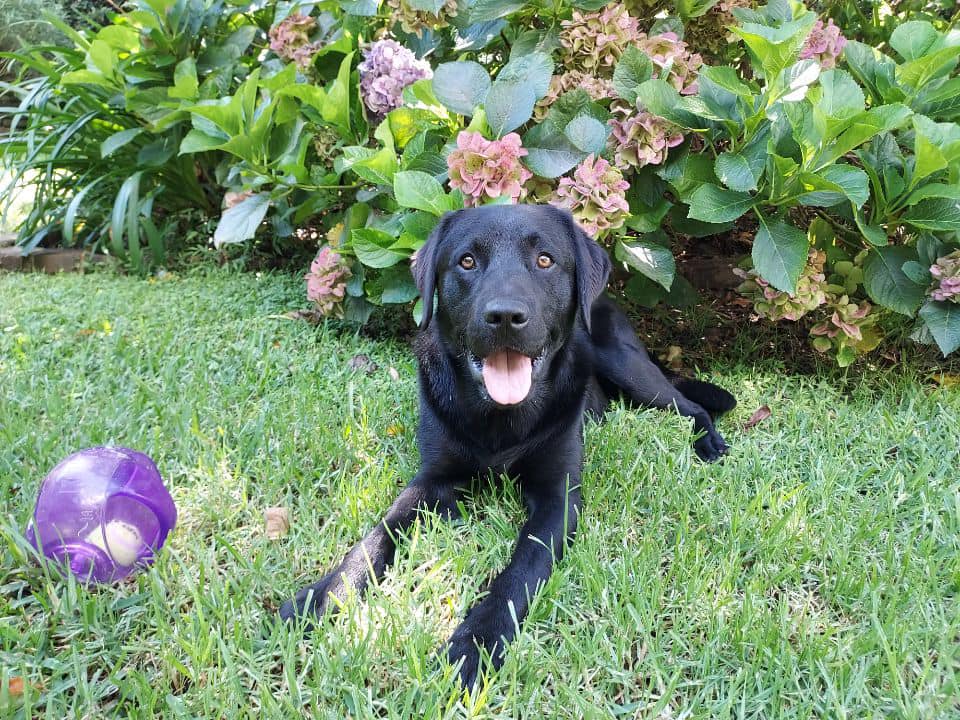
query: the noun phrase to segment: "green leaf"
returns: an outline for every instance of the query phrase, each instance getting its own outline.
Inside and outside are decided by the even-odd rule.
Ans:
[[[924,21],[908,21],[897,25],[891,34],[889,40],[890,46],[895,50],[906,60],[914,60],[925,56],[939,44],[941,36],[931,23]]]
[[[569,122],[564,130],[564,135],[579,149],[588,153],[600,154],[606,146],[608,132],[607,127],[596,119],[588,115],[580,115]]]
[[[921,201],[911,207],[900,219],[905,222],[919,228],[937,231],[960,231],[960,199],[950,198],[929,198]]]
[[[544,178],[557,178],[575,166],[585,158],[587,154],[572,144],[565,135],[552,129],[547,122],[530,129],[523,138],[523,145],[529,153],[523,160],[524,164],[537,175]]]
[[[799,276],[807,262],[808,248],[808,240],[807,235],[795,227],[780,221],[769,222],[764,216],[758,214],[760,225],[753,244],[752,257],[755,269],[764,279],[777,289],[791,294],[795,292]]]
[[[920,310],[919,314],[930,331],[941,351],[945,357],[960,348],[960,304],[928,300]]]
[[[927,198],[944,198],[960,200],[960,185],[951,185],[939,183],[933,183],[920,186],[916,190],[912,192],[904,202],[905,206],[912,206]]]
[[[439,101],[451,111],[461,115],[472,116],[475,108],[483,104],[491,86],[491,80],[486,70],[478,63],[467,61],[443,63],[437,66],[432,81],[433,91]]]
[[[437,16],[444,7],[446,0],[406,0],[412,9],[426,12]]]
[[[715,164],[715,171],[717,176],[723,184],[732,190],[745,192],[757,189],[757,181],[758,177],[754,172],[745,156],[739,153],[724,152],[717,156]]]
[[[363,265],[374,268],[387,268],[407,258],[410,254],[410,250],[395,248],[396,241],[389,233],[373,228],[360,228],[352,230],[350,247]]]
[[[338,4],[345,13],[356,16],[369,17],[376,16],[380,0],[339,0]]]
[[[265,216],[270,204],[270,193],[262,192],[251,196],[234,206],[228,209],[222,214],[214,234],[214,244],[218,247],[223,245],[243,242],[253,237]]]
[[[832,143],[819,154],[814,165],[818,170],[834,162],[880,133],[894,130],[899,128],[906,123],[913,113],[907,106],[899,104],[891,104],[873,108],[856,116],[852,120],[849,127]]]
[[[960,56],[960,46],[952,46],[943,48],[917,59],[908,62],[898,66],[896,70],[896,78],[899,83],[920,91],[930,81],[947,75],[956,67],[958,54]]]
[[[381,276],[383,288],[381,301],[386,304],[397,304],[409,302],[418,297],[418,291],[409,268],[405,265],[394,265],[383,272]]]
[[[115,133],[102,142],[101,147],[101,158],[107,158],[116,151],[126,145],[143,132],[143,128],[132,128]]]
[[[484,108],[489,126],[496,137],[501,137],[524,124],[532,115],[536,97],[534,89],[529,85],[498,81],[494,82],[487,94],[484,104]]]
[[[819,102],[812,99],[816,108],[828,116],[838,118],[846,118],[864,112],[865,98],[863,92],[859,86],[849,74],[841,70],[832,69],[821,73],[819,85]]]
[[[636,45],[628,45],[622,54],[614,70],[613,79],[613,87],[618,96],[632,105],[636,104],[637,96],[637,88],[652,77],[653,66],[651,61]]]
[[[437,219],[433,214],[422,211],[416,211],[402,217],[401,222],[404,232],[415,238],[421,243],[426,240],[432,230],[436,227]]]
[[[178,63],[175,69],[174,76],[174,86],[168,89],[168,93],[169,97],[178,99],[195,100],[198,95],[198,82],[196,64],[193,57],[188,57]]]
[[[745,213],[754,204],[754,200],[748,193],[728,190],[712,184],[706,183],[701,185],[694,190],[690,199],[690,209],[688,217],[695,219],[713,223],[720,223],[735,220]]]
[[[901,314],[912,316],[923,301],[925,288],[912,281],[903,271],[903,266],[907,261],[917,261],[916,249],[910,247],[890,245],[878,248],[869,256],[864,264],[864,287],[871,298],[879,304]]]
[[[905,98],[904,93],[896,86],[895,75],[897,65],[892,59],[869,45],[852,40],[846,44],[843,53],[843,57],[848,67],[859,82],[866,87],[872,98],[874,104],[900,102]]]
[[[919,261],[910,260],[903,264],[902,269],[905,275],[912,281],[917,284],[925,287],[930,284],[931,277],[928,266],[922,266]]]
[[[181,155],[202,152],[222,147],[227,140],[222,136],[213,136],[196,129],[191,129],[181,142],[179,153]]]
[[[662,286],[665,290],[669,290],[673,282],[676,270],[674,257],[670,249],[656,243],[642,240],[636,240],[628,242],[618,240],[615,249],[615,256],[620,260]]]
[[[818,173],[801,173],[798,177],[804,192],[797,198],[801,205],[819,207],[831,207],[847,200],[851,202],[859,209],[869,200],[869,178],[863,170],[852,165],[830,165]]]
[[[494,20],[507,16],[523,8],[526,3],[521,0],[478,0],[468,10],[469,23],[473,23]]]
[[[685,100],[674,87],[665,81],[657,79],[652,79],[643,83],[636,88],[637,98],[637,104],[653,114],[664,118],[683,128],[697,130],[705,130],[709,125],[707,120],[690,111]]]
[[[801,48],[816,19],[815,13],[807,13],[796,20],[785,22],[777,28],[749,22],[742,23],[739,27],[732,27],[731,31],[743,39],[745,43],[759,61],[766,79],[775,79],[783,69],[796,62]]]
[[[456,209],[451,197],[445,194],[439,181],[431,175],[418,171],[400,171],[395,174],[393,180],[395,197],[400,206],[427,211],[438,216],[449,210]]]
[[[326,92],[321,113],[322,118],[327,122],[337,127],[343,136],[349,136],[351,131],[350,120],[350,84],[351,64],[354,52],[346,54],[341,64],[337,76]]]
[[[549,55],[541,52],[532,52],[526,55],[511,59],[499,72],[496,79],[496,83],[513,83],[526,85],[532,88],[537,100],[543,98],[548,92],[553,70],[553,61]]]

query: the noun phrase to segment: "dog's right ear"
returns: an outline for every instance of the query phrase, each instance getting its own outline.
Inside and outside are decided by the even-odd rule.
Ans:
[[[455,212],[448,212],[441,219],[424,244],[416,253],[412,267],[412,273],[422,301],[422,315],[419,328],[424,330],[430,323],[433,313],[437,274],[437,257],[438,249],[444,238]]]

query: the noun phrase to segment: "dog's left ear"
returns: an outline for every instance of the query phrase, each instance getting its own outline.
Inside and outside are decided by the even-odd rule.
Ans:
[[[598,243],[583,230],[569,212],[564,212],[571,236],[576,266],[575,275],[579,312],[589,333],[591,328],[591,310],[593,303],[605,289],[612,267],[608,254]]]
[[[448,212],[443,216],[438,224],[431,233],[424,245],[416,252],[415,261],[412,270],[415,282],[422,300],[422,315],[419,329],[424,329],[429,325],[433,314],[437,272],[437,257],[438,249],[455,214],[454,212]]]

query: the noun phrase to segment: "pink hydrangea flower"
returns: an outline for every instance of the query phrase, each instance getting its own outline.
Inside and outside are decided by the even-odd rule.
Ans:
[[[464,195],[465,206],[476,206],[485,199],[507,196],[514,202],[524,195],[523,185],[533,174],[521,164],[520,158],[528,154],[522,146],[519,134],[511,133],[498,140],[487,140],[478,132],[461,131],[457,137],[457,149],[451,152],[447,159],[451,187],[461,190]]]
[[[755,313],[776,322],[782,320],[796,321],[828,302],[824,269],[827,253],[816,249],[809,249],[808,260],[798,280],[795,293],[791,294],[777,290],[773,287],[754,270],[735,268],[732,272],[745,281],[736,289],[743,295],[753,300]]]
[[[537,103],[534,109],[534,119],[539,122],[546,116],[549,109],[558,98],[567,92],[578,89],[582,89],[594,100],[598,101],[615,97],[612,80],[595,77],[582,72],[573,70],[565,72],[561,75],[554,75],[551,79],[547,94]]]
[[[621,227],[629,214],[629,207],[624,193],[629,189],[629,183],[623,179],[621,172],[602,158],[590,155],[575,169],[572,177],[561,178],[554,196],[549,203],[569,209],[585,231],[596,237],[609,230]]]
[[[323,247],[311,264],[310,271],[305,277],[307,289],[307,299],[316,304],[318,311],[323,315],[331,315],[338,309],[339,305],[344,299],[346,290],[346,280],[352,275],[349,269],[345,264],[341,256],[329,247]]]
[[[935,283],[931,290],[931,297],[938,301],[949,301],[955,303],[960,303],[960,250],[956,250],[945,256],[938,259],[930,268],[930,274],[935,278]]]
[[[366,106],[374,115],[382,117],[392,110],[402,105],[402,93],[404,88],[418,80],[432,77],[431,68],[426,61],[418,60],[413,52],[391,39],[383,39],[375,42],[364,51],[364,59],[359,65],[361,95]]]
[[[682,143],[684,138],[680,130],[663,119],[644,111],[628,114],[624,117],[611,119],[608,124],[611,130],[609,145],[614,154],[614,164],[622,170],[660,164],[666,160],[669,149]]]
[[[622,3],[613,3],[597,12],[585,13],[575,9],[570,20],[561,21],[560,43],[565,50],[564,63],[571,69],[583,69],[590,73],[600,69],[611,72],[625,49],[638,39],[638,20],[630,15]]]
[[[701,56],[688,50],[686,43],[679,39],[675,33],[668,32],[650,37],[641,32],[636,43],[639,47],[661,71],[660,78],[670,83],[683,95],[694,95],[698,90],[697,77],[699,67],[704,63]]]
[[[825,69],[834,68],[847,40],[841,33],[840,28],[835,25],[830,18],[825,26],[822,20],[817,20],[799,55],[800,59],[814,59]]]
[[[315,18],[294,12],[269,30],[270,48],[280,57],[293,62],[302,69],[308,68],[312,62],[313,58],[322,45],[320,42],[310,43],[309,34],[317,25]]]

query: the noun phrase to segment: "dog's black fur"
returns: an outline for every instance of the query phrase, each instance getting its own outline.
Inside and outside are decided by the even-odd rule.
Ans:
[[[327,576],[297,593],[280,611],[284,618],[321,614],[351,589],[361,593],[369,583],[371,571],[379,578],[393,559],[397,534],[407,529],[424,509],[448,517],[456,513],[457,499],[473,478],[493,470],[517,481],[529,512],[511,561],[456,630],[446,648],[451,663],[459,663],[460,680],[469,688],[475,682],[482,654],[489,653],[494,667],[502,662],[504,649],[525,617],[531,597],[547,579],[575,532],[581,505],[580,478],[583,453],[582,420],[585,412],[600,416],[612,398],[623,398],[633,405],[672,408],[694,420],[696,455],[709,462],[728,451],[711,418],[733,408],[737,401],[723,389],[702,381],[668,377],[649,357],[622,311],[602,294],[611,268],[607,253],[578,227],[569,213],[550,206],[488,206],[446,214],[419,253],[414,272],[426,308],[415,347],[419,364],[420,418],[418,433],[422,469],[394,502],[384,518]],[[498,405],[487,392],[481,376],[482,359],[505,347],[534,358],[530,391],[518,404]],[[544,252],[553,262],[546,268],[537,264]],[[474,260],[471,268],[460,264],[466,254]],[[431,300],[437,294],[436,312]]]

